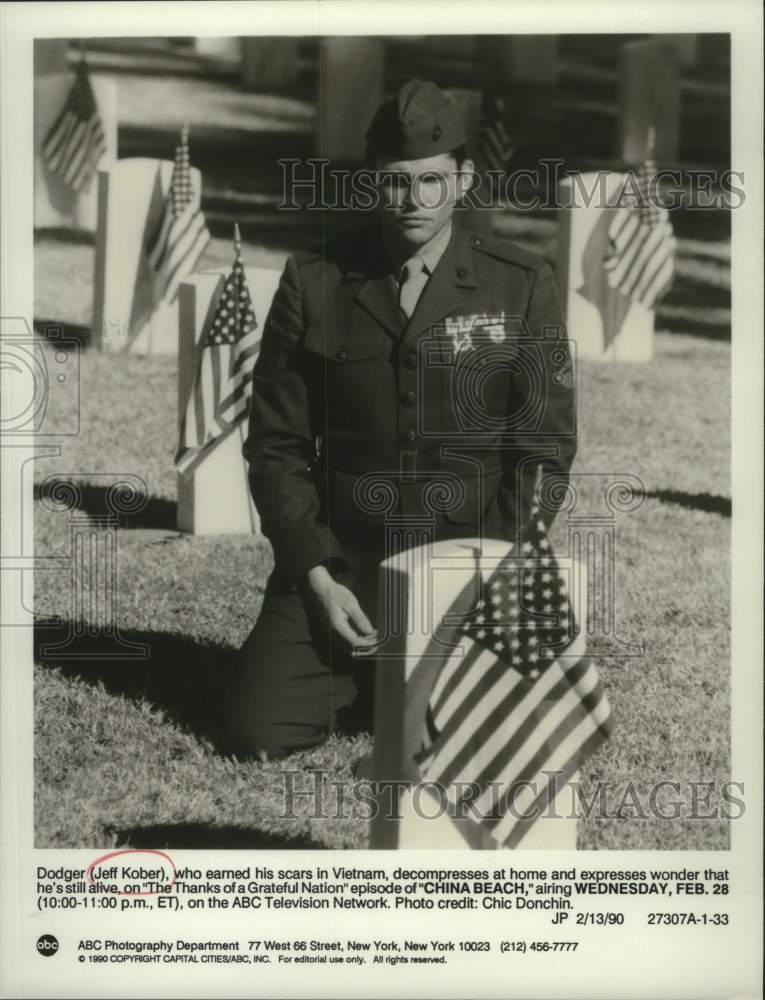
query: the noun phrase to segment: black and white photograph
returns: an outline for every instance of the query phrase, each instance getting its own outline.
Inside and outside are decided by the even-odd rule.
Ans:
[[[475,832],[491,834],[514,781],[542,797],[541,771],[580,772],[582,848],[725,848],[740,793],[729,784],[730,218],[745,192],[730,163],[729,36],[496,36],[45,40],[36,42],[35,332],[55,352],[57,339],[77,342],[79,392],[50,394],[50,425],[78,405],[80,432],[35,468],[36,530],[41,551],[72,551],[70,572],[40,572],[36,581],[36,843],[40,846],[364,847],[368,842],[369,803],[334,788],[360,778],[405,779],[401,724],[410,715],[396,675],[417,657],[416,637],[439,639],[431,608],[404,600],[402,626],[412,650],[389,634],[386,657],[377,661],[380,564],[390,558],[462,603],[440,637],[441,681],[425,701],[409,755],[424,754],[434,782],[476,784]],[[394,686],[374,724],[374,688],[385,672]],[[467,551],[465,573],[437,567]],[[420,568],[398,553],[431,548]],[[390,758],[374,759],[380,735]]]
[[[287,919],[277,907],[293,907],[321,941],[322,909],[378,908],[395,957],[359,957],[353,940],[265,945],[222,960],[215,914],[197,914],[200,961],[240,961],[289,976],[305,947],[321,962],[412,964],[415,945],[395,938],[395,920],[459,919],[516,920],[487,951],[572,950],[589,917],[621,934],[637,905],[642,923],[669,924],[658,911],[687,912],[714,949],[732,929],[724,903],[747,882],[735,845],[751,844],[761,732],[749,728],[760,708],[761,487],[761,423],[740,424],[761,410],[761,281],[735,267],[763,261],[751,210],[761,202],[762,161],[743,125],[762,113],[760,77],[748,118],[736,102],[737,37],[762,17],[744,2],[718,21],[651,17],[645,23],[599,4],[600,21],[508,16],[455,23],[425,5],[395,4],[368,29],[360,5],[278,4],[162,5],[167,20],[141,21],[141,4],[103,4],[86,31],[82,4],[19,4],[77,15],[70,30],[30,29],[27,225],[5,228],[4,257],[21,233],[34,302],[2,312],[3,468],[13,483],[3,544],[4,639],[30,656],[22,681],[4,689],[18,715],[21,799],[37,883],[37,952],[90,967],[99,960],[55,930],[55,905],[104,905],[103,920],[183,920],[224,892],[254,913],[218,916],[239,922]],[[457,947],[434,925],[430,987],[469,973],[482,932]],[[183,962],[181,940],[164,945],[93,944],[114,962]],[[15,170],[5,149],[3,203],[13,205]],[[194,8],[206,9],[207,28],[194,35]]]

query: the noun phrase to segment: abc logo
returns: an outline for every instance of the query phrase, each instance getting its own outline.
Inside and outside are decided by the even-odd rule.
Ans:
[[[39,937],[36,943],[36,947],[38,954],[44,957],[50,957],[56,954],[59,947],[59,943],[55,936],[48,934],[44,934]]]

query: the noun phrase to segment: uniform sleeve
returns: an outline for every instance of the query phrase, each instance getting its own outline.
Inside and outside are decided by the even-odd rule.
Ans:
[[[314,455],[316,432],[312,426],[310,392],[302,347],[304,328],[302,302],[297,262],[289,258],[266,321],[259,354],[254,368],[248,436],[243,451],[249,467],[249,486],[260,517],[263,532],[272,544],[276,571],[283,580],[294,584],[315,565],[346,560],[329,526],[319,521],[320,498],[310,470]]]
[[[525,319],[528,331],[529,363],[527,369],[535,374],[529,381],[534,415],[533,426],[519,434],[506,458],[502,486],[498,499],[502,516],[522,528],[528,521],[538,481],[542,477],[552,476],[561,487],[569,482],[569,471],[577,449],[575,382],[570,349],[552,268],[545,263],[537,270]],[[565,489],[545,490],[545,501],[540,514],[547,527],[553,522],[565,494]]]

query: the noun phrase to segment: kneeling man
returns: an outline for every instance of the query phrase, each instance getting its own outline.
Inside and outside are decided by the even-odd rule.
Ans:
[[[545,262],[507,241],[472,233],[453,218],[474,177],[463,124],[451,101],[434,84],[412,80],[377,110],[368,132],[368,164],[375,172],[377,204],[373,223],[351,240],[289,258],[268,317],[254,374],[249,434],[245,446],[251,491],[276,558],[258,621],[240,654],[230,699],[229,724],[232,743],[239,752],[278,756],[317,745],[347,716],[367,725],[371,703],[377,568],[392,548],[445,539],[486,536],[514,541],[529,515],[539,476],[552,474],[565,482],[576,449],[573,381],[553,273]]]

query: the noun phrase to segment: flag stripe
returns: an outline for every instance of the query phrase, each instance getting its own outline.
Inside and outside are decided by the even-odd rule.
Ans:
[[[68,141],[76,124],[76,119],[67,108],[54,127],[54,132],[50,133],[43,146],[43,152],[47,159],[49,167],[55,171],[60,164]]]
[[[213,409],[212,402],[214,392],[213,381],[213,373],[211,351],[204,352],[201,385],[201,403],[197,417],[197,443],[200,444],[204,442],[206,434],[206,429],[212,418]]]
[[[221,401],[219,409],[220,415],[218,419],[224,422],[226,426],[232,425],[237,422],[238,418],[246,412],[248,408],[246,385],[240,384]]]
[[[442,728],[443,743],[461,730],[470,733],[474,720],[469,717],[477,709],[480,715],[496,708],[497,700],[505,690],[507,700],[503,704],[504,710],[508,711],[516,707],[519,702],[526,694],[527,686],[516,690],[517,684],[521,679],[517,672],[510,670],[497,656],[492,656],[494,663],[491,669],[476,678],[472,692],[462,694],[462,703],[458,711],[453,711]],[[548,685],[552,683],[552,670],[548,670],[537,684],[538,693],[543,693]],[[583,639],[579,638],[578,645],[583,649]],[[560,666],[557,660],[553,666]],[[438,717],[434,711],[434,716],[437,722]]]
[[[668,218],[668,213],[652,203],[648,196],[649,172],[655,173],[655,164],[647,160],[638,176],[637,191],[632,199],[638,204],[618,207],[609,226],[609,236],[612,252],[603,264],[610,287],[629,298],[650,308],[668,288],[673,275],[676,244]]]
[[[166,301],[172,301],[180,283],[193,270],[200,255],[209,240],[209,233],[206,228],[204,217],[200,211],[192,208],[176,219],[170,225],[160,261],[156,269]]]
[[[42,156],[49,170],[75,191],[83,190],[89,186],[98,164],[106,149],[103,127],[90,83],[86,65],[83,61],[77,69],[75,79],[62,109],[45,136],[42,145]]]
[[[506,681],[504,686],[497,685],[482,710],[486,710],[485,725],[490,728],[496,726],[491,738],[482,740],[478,747],[472,736],[475,731],[475,717],[470,725],[464,725],[454,736],[455,745],[464,741],[447,768],[440,772],[438,779],[446,784],[458,778],[464,781],[468,765],[478,776],[473,779],[482,783],[496,778],[503,756],[520,748],[528,734],[528,727],[535,725],[535,714],[541,703],[548,699],[564,695],[577,683],[588,666],[583,657],[569,669],[570,676],[561,676],[562,671],[558,663],[547,669],[536,684]],[[505,736],[505,725],[515,734],[508,743]],[[438,756],[434,762],[434,768],[438,766]]]
[[[603,743],[607,737],[602,728],[598,728],[574,751],[564,765],[558,770],[555,783],[549,782],[543,791],[531,805],[529,818],[518,818],[504,841],[506,847],[510,849],[517,848],[522,839],[529,831],[536,819],[538,814],[542,814],[556,796],[551,794],[561,788],[581,766],[582,762],[592,755]],[[500,834],[505,831],[497,831],[495,835]]]
[[[458,669],[453,672],[440,697],[432,701],[434,718],[442,731],[449,720],[456,716],[457,707],[467,695],[467,691],[472,687],[474,696],[480,696],[482,690],[494,683],[495,675],[490,668],[496,671],[498,663],[497,658],[477,644],[472,643],[458,665]],[[463,712],[468,711],[468,706],[463,704]],[[488,676],[484,675],[488,669]]]
[[[64,177],[65,181],[71,184],[79,180],[83,174],[83,170],[87,171],[92,158],[93,148],[93,143],[97,136],[99,125],[96,120],[91,119],[85,128],[84,140],[72,153]]]
[[[497,804],[497,813],[503,814],[496,820],[488,819],[484,825],[499,840],[506,841],[516,826],[526,816],[531,815],[543,805],[548,806],[561,789],[563,784],[580,765],[592,746],[602,743],[608,735],[581,704],[571,712],[555,735],[557,742],[551,746],[543,746],[532,765],[527,770],[527,775],[517,780],[512,791],[508,789],[503,800]]]
[[[639,241],[635,241],[636,245],[633,253],[629,270],[622,278],[621,287],[627,295],[631,295],[647,264],[660,247],[664,236],[659,229],[648,229],[643,226],[643,238]]]
[[[200,460],[242,420],[246,418],[249,409],[252,371],[260,343],[254,311],[238,250],[233,269],[227,277],[202,332],[197,372],[181,426],[175,462],[180,473],[187,475],[194,469]],[[207,231],[190,230],[195,242],[208,237]],[[184,239],[186,247],[190,238],[186,235]]]
[[[476,144],[479,158],[484,161],[488,170],[505,171],[513,153],[513,148],[503,119],[506,113],[505,103],[498,95],[491,93],[486,93],[483,99]]]
[[[147,252],[147,256],[150,267],[155,271],[159,270],[167,245],[168,234],[174,217],[169,203],[166,199],[161,222],[156,234],[150,242]]]
[[[585,678],[589,680],[590,688],[580,691],[572,688],[560,694],[559,699],[540,702],[540,712],[528,725],[529,734],[522,747],[505,765],[510,773],[506,775],[499,770],[491,780],[496,780],[501,776],[508,786],[499,805],[499,811],[504,815],[520,787],[525,783],[533,781],[542,771],[551,756],[551,748],[558,745],[581,724],[592,728],[591,711],[603,697],[603,691],[595,671],[585,662]],[[502,819],[487,818],[485,822],[488,827],[493,827]],[[539,724],[549,714],[545,727]]]
[[[180,284],[195,268],[210,239],[205,220],[192,187],[186,133],[184,129],[181,144],[176,148],[173,171],[161,218],[154,236],[149,242],[147,252],[148,263],[154,276],[155,299],[171,303],[175,298]]]
[[[52,169],[58,168],[72,135],[76,129],[79,119],[67,105],[48,135],[43,146],[43,151],[50,161],[50,165]]]
[[[670,255],[662,261],[656,273],[644,287],[638,289],[637,293],[640,299],[646,306],[650,308],[654,305],[656,300],[663,295],[671,283],[674,271],[674,263],[673,256]]]
[[[175,297],[180,283],[193,272],[196,264],[210,240],[210,235],[205,225],[204,217],[199,212],[195,218],[193,226],[184,237],[183,246],[179,248],[179,252],[174,252],[171,271],[167,276],[167,283],[165,295],[166,301],[172,301]]]
[[[485,837],[506,848],[520,840],[535,817],[524,817],[528,806],[554,799],[561,785],[546,772],[566,770],[565,780],[608,735],[610,710],[598,672],[586,655],[585,634],[576,626],[565,576],[555,558],[535,504],[522,544],[523,578],[519,579],[519,557],[509,555],[482,586],[481,612],[460,627],[467,644],[464,657],[448,656],[444,678],[434,680],[422,729],[423,750],[414,756],[424,779],[439,784],[475,833],[461,831],[470,843],[485,846]]]
[[[657,276],[662,275],[669,264],[670,276],[673,268],[673,261],[675,242],[674,238],[665,236],[662,240],[662,245],[658,250],[644,261],[640,274],[636,276],[631,291],[635,298],[642,299],[649,290],[655,288]]]

